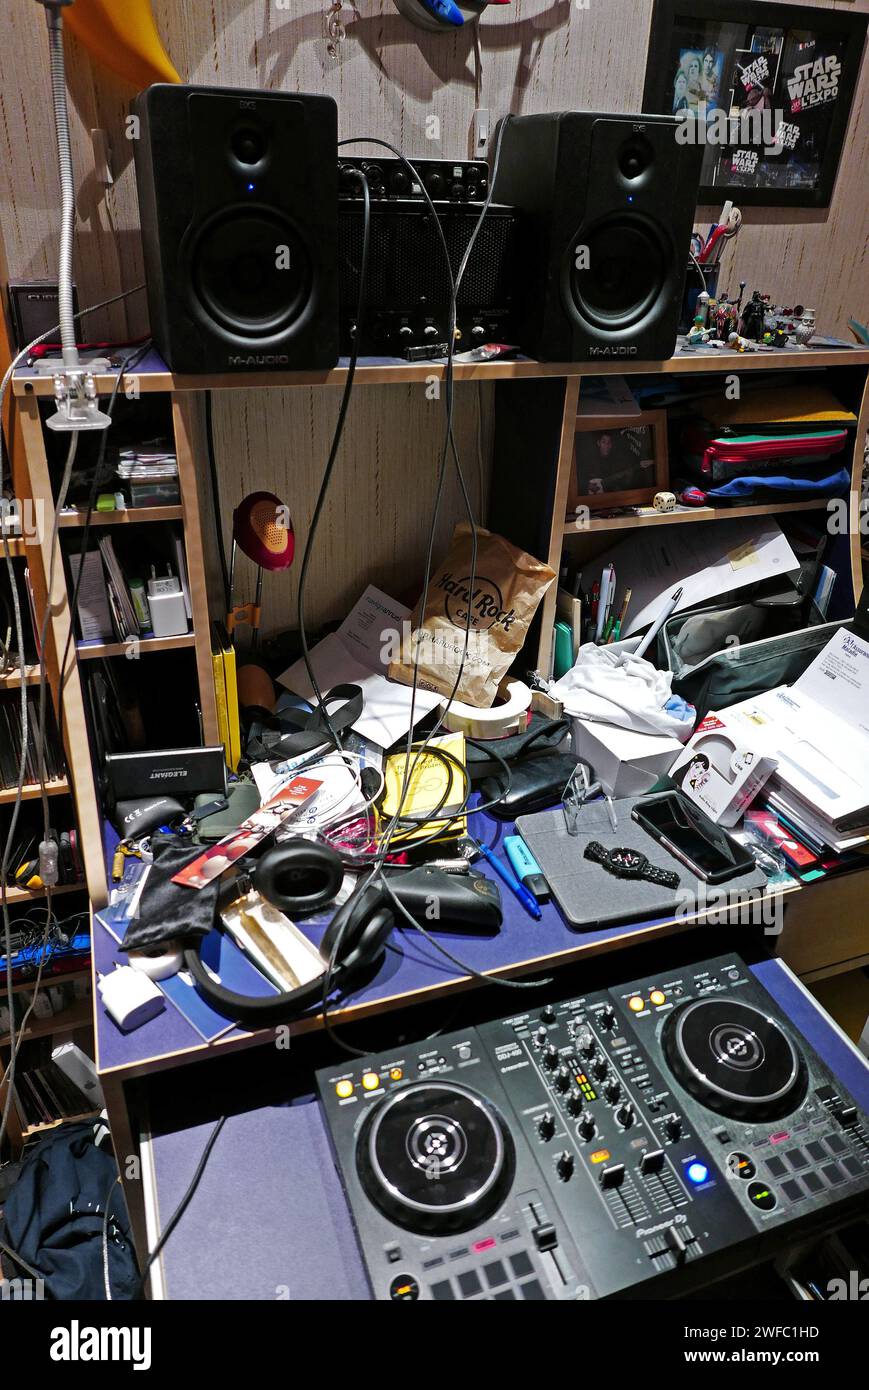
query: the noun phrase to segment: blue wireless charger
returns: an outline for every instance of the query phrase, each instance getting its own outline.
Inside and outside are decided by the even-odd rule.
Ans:
[[[488,4],[488,0],[394,0],[396,7],[403,16],[419,27],[432,31],[443,32],[459,28],[478,19]]]

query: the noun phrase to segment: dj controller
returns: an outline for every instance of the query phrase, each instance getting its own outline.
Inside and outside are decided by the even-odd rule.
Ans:
[[[320,1072],[318,1082],[339,1169],[376,1299],[398,1300],[569,1299],[620,1296],[668,1297],[764,1259],[798,1232],[828,1227],[865,1203],[869,1189],[869,1121],[736,954],[569,1000]]]

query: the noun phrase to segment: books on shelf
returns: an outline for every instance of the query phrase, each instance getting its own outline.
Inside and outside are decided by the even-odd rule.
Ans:
[[[18,785],[22,742],[22,716],[19,690],[4,692],[0,701],[0,787],[8,790]],[[39,692],[34,688],[26,691],[27,733],[25,752],[25,785],[32,785],[40,781],[39,732]],[[58,781],[66,776],[64,757],[55,722],[53,709],[49,699],[46,710],[45,737],[43,748],[46,782]]]

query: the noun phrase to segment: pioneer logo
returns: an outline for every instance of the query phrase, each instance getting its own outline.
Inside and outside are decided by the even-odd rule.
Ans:
[[[252,354],[245,355],[229,355],[228,360],[230,366],[275,366],[288,364],[290,357],[286,354]]]
[[[589,346],[589,353],[590,357],[632,356],[636,355],[638,350],[635,345],[597,346]]]

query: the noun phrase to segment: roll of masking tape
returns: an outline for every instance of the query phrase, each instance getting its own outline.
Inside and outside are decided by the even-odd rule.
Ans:
[[[482,740],[500,738],[524,732],[527,726],[529,709],[531,704],[531,689],[519,680],[507,677],[500,683],[495,703],[489,708],[478,708],[456,700],[452,702],[442,719],[443,726],[451,731],[464,733],[467,737]]]
[[[154,981],[166,979],[175,974],[183,967],[183,951],[172,942],[165,942],[153,949],[133,950],[128,953],[128,964]]]

